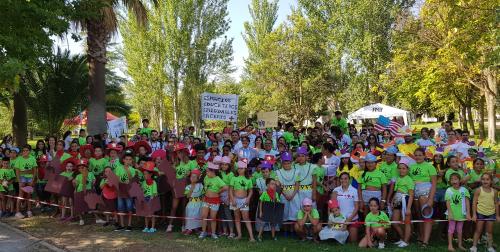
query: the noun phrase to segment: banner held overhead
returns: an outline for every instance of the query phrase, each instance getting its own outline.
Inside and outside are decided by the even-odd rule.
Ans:
[[[208,93],[202,93],[201,98],[202,120],[215,120],[233,122],[237,122],[238,110],[238,95],[230,94],[224,95]]]

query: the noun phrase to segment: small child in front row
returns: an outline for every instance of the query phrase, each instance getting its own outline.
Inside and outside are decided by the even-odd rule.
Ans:
[[[382,249],[386,248],[384,242],[386,238],[386,228],[390,226],[389,218],[386,213],[380,210],[380,202],[378,198],[371,198],[368,203],[369,209],[370,211],[365,218],[366,234],[360,242],[358,247],[365,248],[370,247],[370,248],[375,246],[374,241],[378,239],[378,248]]]
[[[0,217],[5,217],[9,215],[12,215],[14,211],[14,207],[12,198],[5,196],[10,195],[14,196],[15,194],[13,183],[16,177],[15,171],[10,168],[10,160],[7,156],[2,159],[0,170]]]
[[[493,230],[495,219],[498,221],[500,220],[500,212],[498,207],[496,207],[498,203],[497,192],[496,190],[492,188],[493,179],[493,175],[490,173],[484,173],[481,177],[481,181],[482,185],[475,191],[473,199],[472,210],[473,214],[472,219],[476,223],[476,227],[473,241],[473,245],[470,249],[471,252],[477,252],[477,245],[483,231],[484,226],[486,228],[488,252],[494,252],[495,250],[493,247]]]
[[[203,185],[199,181],[201,175],[201,171],[197,169],[191,171],[190,177],[190,184],[186,186],[184,194],[189,199],[185,209],[185,215],[186,219],[185,222],[185,229],[182,233],[185,235],[189,235],[193,233],[197,229],[201,228],[201,216],[203,189]]]
[[[280,203],[280,199],[279,195],[276,191],[276,181],[272,178],[267,178],[266,181],[266,191],[265,191],[260,195],[259,200],[259,204],[258,211],[260,220],[265,217],[263,210],[263,205],[262,207],[263,202],[267,202]],[[262,232],[263,234],[265,224],[269,224],[270,226],[272,239],[277,241],[277,239],[275,235],[276,229],[276,227],[275,223],[264,223],[259,227],[258,240],[262,242]]]
[[[466,250],[463,246],[462,236],[463,226],[464,222],[471,219],[470,214],[470,205],[469,201],[470,195],[468,190],[464,187],[460,186],[461,176],[457,173],[452,173],[449,178],[449,183],[452,185],[446,190],[445,197],[447,208],[447,213],[449,222],[448,231],[448,251],[455,251],[453,244],[453,236],[455,232],[457,233],[458,247],[461,250]]]
[[[346,218],[341,214],[338,201],[335,199],[328,201],[329,216],[328,217],[328,226],[325,226],[319,233],[320,240],[335,239],[341,244],[345,244],[346,241],[350,233],[346,229],[346,225],[341,223],[345,223]]]
[[[143,166],[142,170],[144,177],[144,181],[140,184],[143,191],[146,204],[151,204],[154,197],[158,197],[158,192],[157,185],[153,177],[154,175],[158,175],[158,173],[155,169],[155,163],[150,161]],[[142,232],[147,233],[153,233],[157,231],[155,227],[155,218],[154,213],[149,216],[145,216],[145,227]],[[149,229],[149,223],[151,224]]]

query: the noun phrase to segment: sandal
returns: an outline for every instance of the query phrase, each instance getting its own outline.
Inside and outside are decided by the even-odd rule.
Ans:
[[[420,248],[424,248],[424,249],[429,247],[429,244],[424,242],[422,242],[420,246],[422,247]]]

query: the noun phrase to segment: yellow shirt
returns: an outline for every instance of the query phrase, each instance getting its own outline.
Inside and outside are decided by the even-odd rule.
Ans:
[[[358,166],[354,164],[353,163],[353,167],[349,170],[348,166],[344,166],[342,170],[341,171],[339,166],[339,169],[338,167],[336,172],[337,176],[339,176],[344,172],[348,173],[351,176],[349,177],[356,179],[358,182],[362,172],[363,171],[360,171]]]
[[[494,196],[494,192],[493,188],[489,193],[485,191],[484,191],[482,187],[480,187],[480,191],[478,199],[477,208],[477,212],[483,215],[487,216],[495,214]]]
[[[400,152],[408,156],[411,154],[415,153],[414,152],[418,147],[418,145],[414,143],[407,144],[406,143],[398,145],[398,148]]]

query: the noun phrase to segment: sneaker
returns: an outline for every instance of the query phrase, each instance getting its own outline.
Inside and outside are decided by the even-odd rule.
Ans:
[[[378,249],[384,249],[385,248],[385,244],[381,242],[378,244]]]
[[[119,227],[116,227],[114,231],[121,231],[125,229],[125,227],[117,226]]]
[[[83,226],[84,224],[84,220],[80,220],[79,223],[80,226]]]
[[[218,236],[214,233],[213,232],[211,236],[212,238],[213,239],[218,239]]]
[[[197,237],[201,239],[202,239],[207,237],[207,233],[205,232],[201,232],[199,236]]]
[[[166,231],[167,232],[172,232],[173,226],[174,225],[168,225]]]
[[[150,231],[150,229],[146,227],[147,228],[145,228],[141,231],[144,233],[149,233]]]
[[[101,219],[96,219],[96,224],[103,224],[107,223],[107,222]]]
[[[24,218],[25,217],[21,212],[17,212],[15,215],[15,218],[20,219]]]
[[[492,247],[490,247],[486,250],[489,252],[496,252],[496,250]]]
[[[234,237],[237,236],[233,233],[232,233],[227,237],[230,239],[236,238]]]
[[[132,231],[132,227],[128,226],[125,228],[126,233],[127,232],[128,232]]]
[[[398,245],[404,242],[403,240],[400,240],[396,242],[395,241],[394,245]]]
[[[155,233],[157,230],[154,228],[150,228],[149,231],[149,233]]]
[[[33,215],[31,211],[27,211],[27,215],[29,218],[33,217]]]
[[[410,244],[405,243],[407,242],[402,241],[402,242],[398,244],[398,247],[403,248],[408,246]]]
[[[477,247],[476,246],[472,246],[470,249],[470,252],[477,252]]]
[[[278,238],[276,237],[273,238],[274,241],[278,241]]]

